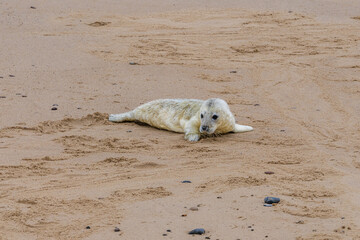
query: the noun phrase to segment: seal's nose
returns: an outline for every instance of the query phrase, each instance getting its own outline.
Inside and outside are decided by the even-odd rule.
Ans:
[[[204,131],[208,131],[209,129],[209,127],[207,126],[202,126],[202,130]]]

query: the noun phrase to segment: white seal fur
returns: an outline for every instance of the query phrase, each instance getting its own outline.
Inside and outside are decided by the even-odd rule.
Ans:
[[[152,101],[139,106],[132,111],[120,114],[110,114],[109,121],[115,122],[136,121],[145,123],[157,128],[177,132],[185,133],[185,139],[189,141],[198,141],[202,135],[217,135],[232,132],[243,132],[252,131],[253,127],[236,124],[235,119],[229,108],[228,104],[224,100],[217,98],[213,98],[205,101],[193,99],[161,99]]]

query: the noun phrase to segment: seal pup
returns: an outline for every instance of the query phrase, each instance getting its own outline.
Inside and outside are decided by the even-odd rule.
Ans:
[[[132,111],[120,114],[110,114],[109,121],[114,122],[137,121],[142,122],[157,128],[181,133],[185,133],[185,139],[189,141],[198,141],[202,135],[217,135],[232,132],[243,132],[252,131],[253,127],[236,124],[235,119],[229,108],[228,104],[224,100],[217,98],[212,98],[205,101],[194,99],[161,99],[152,101],[139,106]]]

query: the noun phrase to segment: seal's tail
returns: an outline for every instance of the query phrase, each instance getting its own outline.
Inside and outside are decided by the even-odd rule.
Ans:
[[[132,111],[128,112],[120,114],[110,114],[109,117],[109,121],[114,122],[120,122],[131,121],[135,121],[134,115]]]
[[[247,126],[243,125],[235,124],[235,127],[234,132],[244,132],[251,131],[254,129],[250,126]]]

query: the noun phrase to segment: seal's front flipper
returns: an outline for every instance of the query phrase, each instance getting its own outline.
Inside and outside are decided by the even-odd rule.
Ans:
[[[233,132],[237,133],[240,132],[246,132],[251,131],[254,129],[250,126],[247,126],[243,125],[235,124],[235,128]]]

